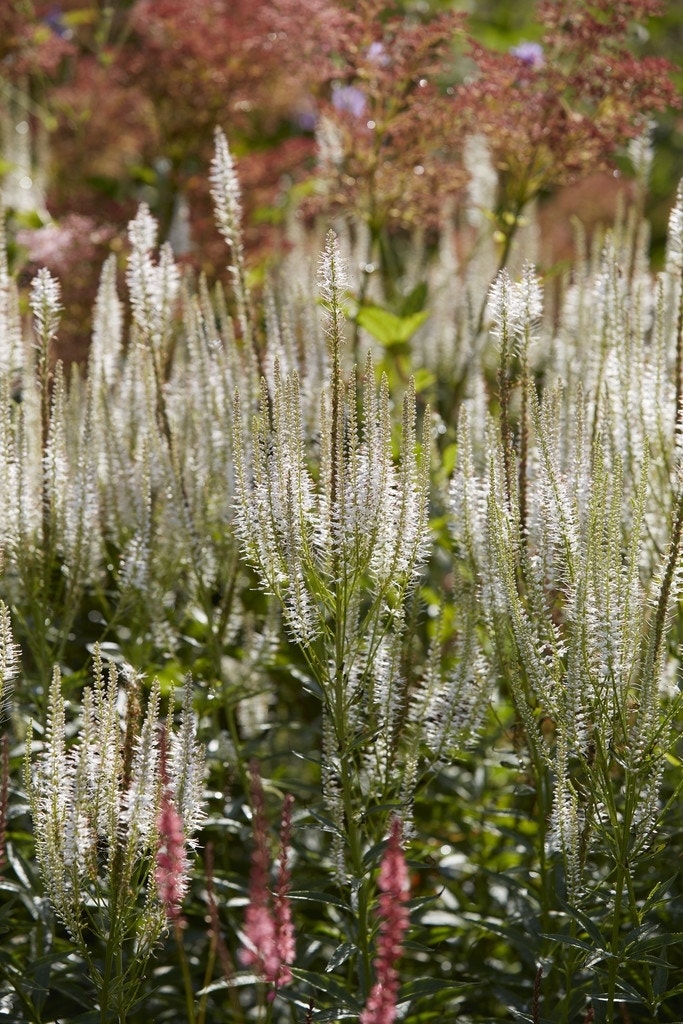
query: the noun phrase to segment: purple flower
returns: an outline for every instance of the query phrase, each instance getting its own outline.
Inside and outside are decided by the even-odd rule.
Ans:
[[[338,111],[352,115],[355,118],[360,119],[364,115],[367,101],[364,93],[359,87],[349,85],[347,86],[335,86],[333,87],[331,100],[332,104]]]
[[[543,66],[544,60],[543,48],[539,43],[523,41],[509,50],[510,54],[516,57],[524,64],[532,68],[537,68]]]
[[[63,12],[57,7],[52,7],[43,19],[43,23],[49,27],[54,34],[63,39],[71,39],[73,34],[71,29],[65,23],[63,19]]]
[[[383,43],[380,41],[375,41],[368,47],[366,55],[367,59],[372,63],[380,67],[387,67],[390,63],[390,58]]]
[[[313,132],[317,126],[318,120],[316,111],[312,109],[303,109],[296,113],[295,118],[295,123],[299,130],[306,132]]]

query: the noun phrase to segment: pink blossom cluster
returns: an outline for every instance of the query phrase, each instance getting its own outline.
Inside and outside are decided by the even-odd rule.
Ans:
[[[186,890],[188,868],[182,819],[166,786],[164,788],[158,820],[158,827],[160,842],[156,860],[156,872],[155,877],[159,898],[166,909],[168,920],[179,921],[181,904]]]
[[[403,950],[403,940],[409,924],[409,914],[406,906],[410,893],[407,865],[401,846],[401,821],[396,818],[393,823],[387,847],[381,863],[378,884],[381,894],[379,900],[379,911],[380,923],[377,955],[374,962],[376,980],[360,1018],[360,1024],[393,1024],[396,1018],[396,1007],[399,988],[399,975],[395,965]]]
[[[108,241],[112,234],[112,229],[107,226],[98,226],[93,218],[77,214],[67,214],[58,222],[54,221],[37,228],[22,228],[17,233],[17,242],[26,248],[29,261],[38,266],[45,266],[57,273],[66,273],[72,269],[74,263],[81,261],[92,261],[96,259],[99,246]]]
[[[283,805],[280,836],[279,866],[275,892],[271,893],[269,886],[270,862],[263,793],[259,774],[252,770],[252,787],[254,847],[250,877],[249,904],[246,911],[244,932],[245,944],[239,957],[245,966],[253,966],[263,979],[274,986],[274,991],[292,981],[291,965],[295,959],[295,939],[289,898],[290,874],[288,859],[291,831],[292,795],[286,795]]]

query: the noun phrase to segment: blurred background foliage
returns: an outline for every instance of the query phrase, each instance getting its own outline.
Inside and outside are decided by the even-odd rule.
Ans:
[[[256,280],[282,256],[288,220],[316,192],[316,130],[325,104],[335,103],[334,76],[342,73],[367,25],[354,26],[354,5],[282,0],[277,3],[207,0],[187,5],[183,0],[119,0],[105,5],[89,0],[8,0],[0,12],[0,88],[2,92],[2,164],[4,204],[11,212],[9,226],[15,264],[25,283],[42,264],[62,278],[66,315],[61,332],[61,355],[83,362],[88,348],[90,312],[99,269],[107,254],[125,249],[125,227],[140,202],[147,202],[179,259],[214,279],[224,272],[223,246],[213,224],[206,179],[215,125],[225,128],[238,163],[246,207],[245,226],[249,263]],[[445,62],[454,83],[465,81],[474,68],[467,54],[467,33],[486,47],[503,53],[522,42],[541,38],[533,1],[404,2],[397,7],[409,24],[429,24],[437,15],[466,17],[461,32],[453,19],[451,54]],[[541,193],[540,216],[549,262],[567,259],[572,245],[570,220],[579,210],[589,226],[613,218],[629,161],[622,160],[613,184],[603,177]],[[653,225],[652,260],[661,262],[664,232],[676,183],[683,174],[683,123],[680,111],[669,110],[658,116],[654,134],[656,151],[646,212]],[[667,57],[676,64],[683,40],[683,15],[676,4],[667,4],[662,15],[630,27],[632,52]],[[358,18],[375,17],[383,5],[365,4]],[[673,76],[680,91],[683,72]]]
[[[663,256],[667,219],[676,187],[683,174],[683,118],[680,111],[670,110],[657,117],[653,138],[655,150],[646,209],[647,216],[652,225],[652,253],[654,265],[660,266]],[[473,35],[487,46],[504,50],[523,40],[533,41],[539,38],[540,28],[535,18],[536,3],[532,0],[518,0],[513,5],[499,0],[466,0],[457,4],[458,8],[466,11]],[[680,62],[683,51],[683,10],[677,3],[665,3],[661,14],[633,28],[636,53],[663,56],[670,60],[674,67],[672,77],[679,91],[683,95],[683,67]],[[585,207],[586,198],[590,201],[590,193],[579,186],[572,187],[576,192],[576,198],[568,197],[571,208]]]

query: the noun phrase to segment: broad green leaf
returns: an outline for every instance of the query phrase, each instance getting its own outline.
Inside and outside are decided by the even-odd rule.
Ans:
[[[431,371],[425,368],[418,368],[413,376],[414,380],[415,392],[419,394],[436,383],[437,379],[435,374]]]
[[[401,318],[387,310],[374,306],[365,306],[360,309],[356,318],[359,325],[369,333],[384,346],[389,347],[406,343],[430,315],[428,311],[420,311]]]

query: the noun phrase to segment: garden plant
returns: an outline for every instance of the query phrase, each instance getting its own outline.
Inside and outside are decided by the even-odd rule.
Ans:
[[[89,4],[7,6],[0,72],[20,136],[54,138],[53,178],[42,210],[20,210],[17,148],[6,158],[0,263],[0,1014],[14,1024],[279,1024],[283,1022],[609,1024],[683,1021],[683,768],[681,684],[683,541],[683,183],[673,195],[663,267],[651,269],[646,208],[656,114],[679,103],[667,61],[638,53],[655,0],[563,0],[540,3],[532,38],[499,50],[469,37],[460,11],[312,1],[253,5],[253,23],[239,5],[134,0],[101,10]],[[537,201],[590,170],[618,165],[631,182],[614,224],[589,236],[577,221],[572,262],[542,265],[536,226]],[[70,193],[65,168],[83,146],[96,164],[107,117],[127,109],[131,69],[137,97],[106,181],[90,167]],[[149,126],[161,157],[151,178],[143,155],[128,159]],[[104,110],[78,118],[107,74],[113,85]],[[87,262],[106,247],[89,316]],[[242,31],[207,42],[207,25],[225,15]],[[88,322],[87,360],[65,354]],[[222,118],[224,89],[241,116]],[[204,117],[184,101],[196,85]],[[154,62],[170,62],[163,89]],[[299,58],[283,43],[299,32]],[[64,196],[85,201],[65,214]]]

